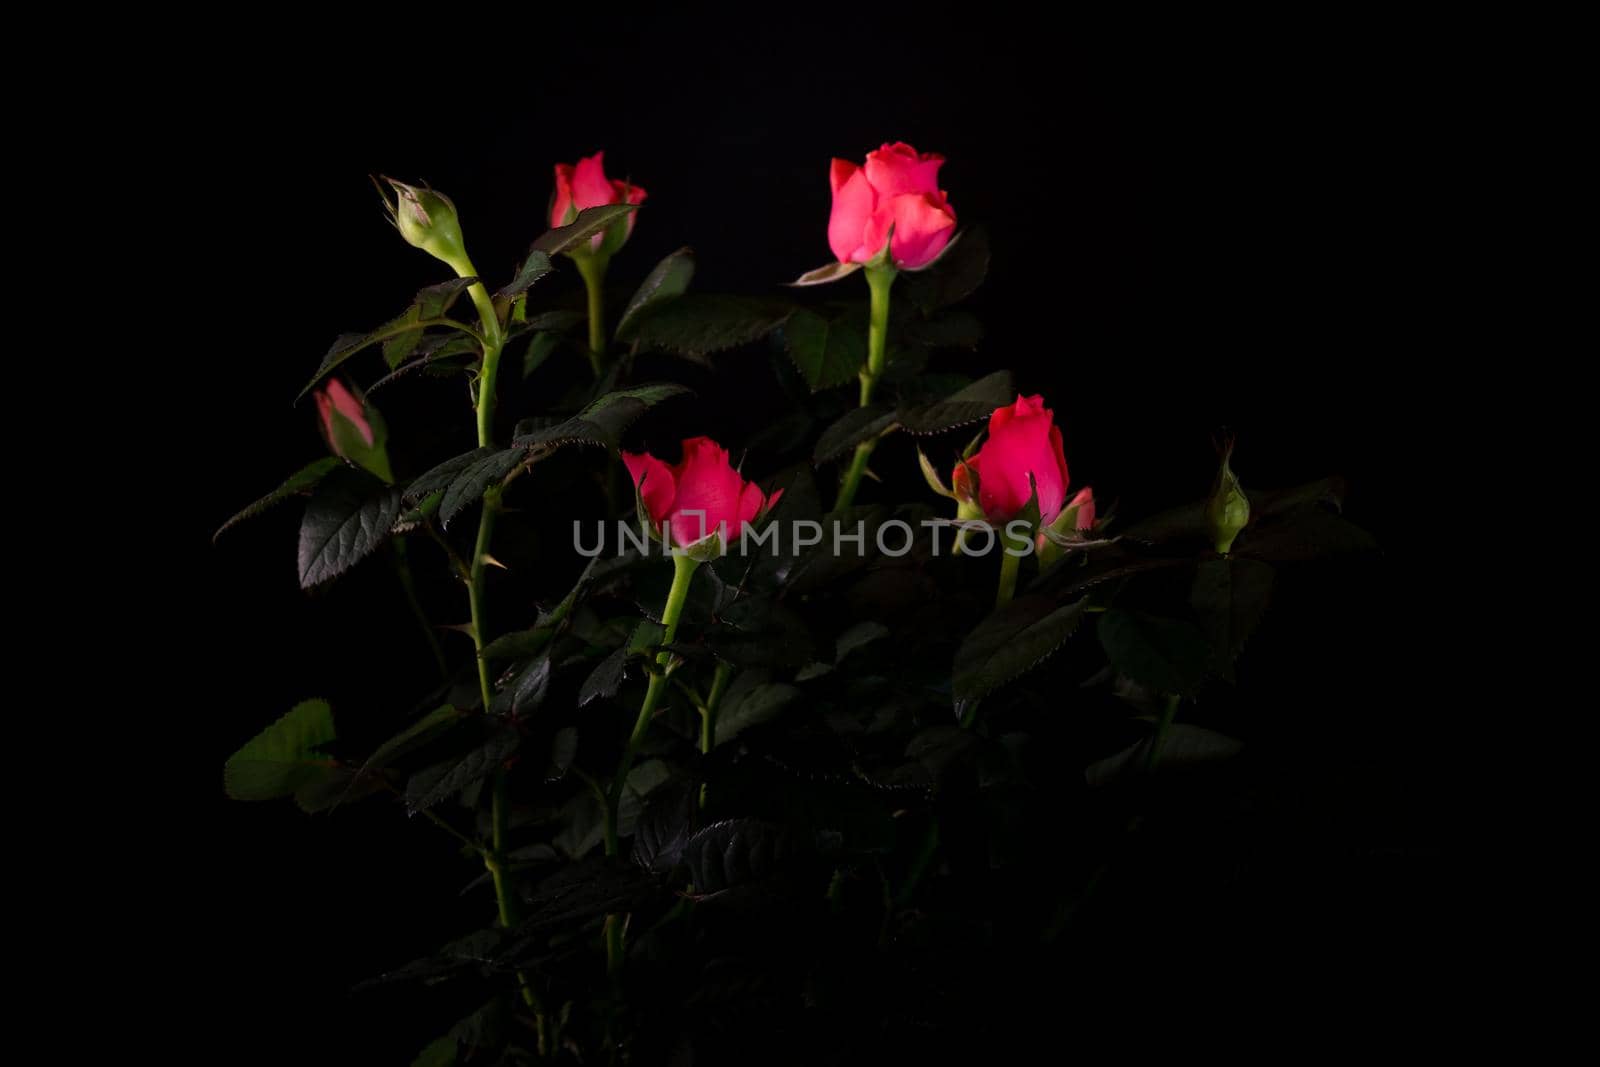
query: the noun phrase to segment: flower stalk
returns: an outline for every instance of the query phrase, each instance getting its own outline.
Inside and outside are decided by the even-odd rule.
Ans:
[[[588,354],[594,376],[598,380],[606,371],[606,335],[604,317],[604,284],[609,258],[602,255],[590,255],[574,259],[585,286],[587,299]]]
[[[890,291],[897,272],[889,263],[867,267],[865,272],[870,292],[870,301],[867,366],[860,372],[860,407],[870,406],[877,383],[885,370],[890,298]],[[839,511],[851,506],[877,441],[873,438],[858,444],[842,481],[834,510]]]

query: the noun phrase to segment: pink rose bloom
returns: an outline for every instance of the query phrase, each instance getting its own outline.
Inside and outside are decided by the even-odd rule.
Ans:
[[[551,228],[570,224],[582,209],[621,203],[640,204],[646,197],[646,191],[627,182],[608,179],[603,171],[603,151],[581,160],[575,165],[555,164],[555,191],[550,205],[549,222]],[[612,251],[626,241],[634,226],[636,211],[626,215],[625,225],[597,233],[590,240],[591,248],[597,252],[613,229],[622,235],[616,238]]]
[[[867,263],[881,252],[886,241],[890,242],[890,256],[896,268],[918,270],[933,261],[946,246],[955,230],[956,216],[947,199],[947,194],[938,188],[937,173],[944,160],[937,154],[919,154],[908,144],[896,143],[869,153],[862,167],[838,158],[833,160],[830,175],[833,198],[828,234],[830,246],[840,262]]]
[[[1069,481],[1060,430],[1054,425],[1052,411],[1044,407],[1042,396],[1019,397],[1015,404],[997,408],[991,415],[988,436],[980,451],[956,466],[952,478],[953,491],[963,500],[972,500],[973,474],[977,481],[977,501],[988,521],[1001,525],[1015,518],[1030,498],[1030,473],[1037,489],[1041,523],[1047,526],[1062,513]],[[1079,500],[1089,491],[1080,492]]]
[[[335,417],[342,417],[355,426],[364,442],[370,447],[374,444],[374,434],[361,401],[338,379],[330,379],[326,385],[314,393],[325,435],[334,451],[340,454],[337,442],[338,436],[335,431]]]
[[[670,523],[672,542],[680,547],[694,543],[726,526],[728,542],[741,537],[745,526],[780,500],[782,489],[766,497],[756,485],[746,482],[730,464],[728,452],[709,438],[701,436],[683,441],[683,457],[675,467],[647,454],[622,453],[622,458],[641,496],[652,525],[659,532],[663,522]]]

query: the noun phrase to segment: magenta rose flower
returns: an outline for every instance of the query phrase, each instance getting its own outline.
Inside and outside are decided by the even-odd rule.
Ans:
[[[674,467],[651,455],[623,453],[622,457],[640,495],[653,528],[659,533],[664,522],[670,524],[672,542],[680,547],[694,543],[726,526],[726,541],[737,540],[745,526],[778,502],[782,489],[767,496],[753,483],[746,482],[730,463],[728,452],[709,438],[701,436],[683,441],[681,460]]]
[[[916,270],[932,262],[947,245],[955,229],[956,217],[945,192],[938,188],[937,174],[944,157],[934,154],[920,154],[908,144],[896,143],[869,153],[862,167],[842,159],[833,159],[830,176],[833,198],[828,234],[830,246],[840,262],[865,264],[876,258],[888,241],[890,258],[898,269]]]
[[[1053,423],[1053,411],[1044,407],[1042,396],[1018,397],[1015,403],[996,409],[991,415],[988,437],[978,453],[957,464],[952,477],[952,489],[959,499],[969,502],[974,500],[973,485],[976,481],[976,502],[989,522],[1001,525],[1015,518],[1030,498],[1030,474],[1037,489],[1042,526],[1051,524],[1064,508],[1069,480],[1060,430]]]
[[[555,190],[550,204],[549,223],[553,228],[570,224],[580,211],[588,208],[622,203],[641,204],[646,197],[646,190],[627,182],[608,179],[604,173],[603,151],[581,160],[575,165],[555,164]],[[590,238],[591,249],[598,254],[604,245],[607,252],[615,252],[631,234],[637,212],[629,212],[625,219]]]

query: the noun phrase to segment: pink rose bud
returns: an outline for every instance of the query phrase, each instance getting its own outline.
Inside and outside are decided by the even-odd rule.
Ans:
[[[555,164],[555,190],[550,204],[549,223],[552,228],[567,225],[574,221],[581,210],[620,203],[641,204],[646,197],[646,190],[627,182],[608,179],[603,171],[603,151],[581,160],[575,165]],[[637,212],[630,212],[625,218],[589,239],[592,253],[614,253],[631,235]]]
[[[331,451],[389,482],[393,481],[386,450],[386,431],[380,416],[340,380],[334,377],[314,393],[323,435]]]
[[[866,264],[879,256],[887,242],[894,267],[915,271],[931,263],[947,245],[955,229],[956,217],[945,192],[938,188],[937,173],[944,160],[937,154],[918,154],[914,148],[901,142],[870,152],[861,168],[846,160],[833,159],[830,176],[833,198],[828,234],[830,246],[840,262]]]
[[[336,442],[336,416],[341,417],[353,425],[366,445],[370,447],[374,444],[373,432],[365,413],[364,406],[340,380],[332,379],[315,395],[325,432],[329,435],[330,443]],[[334,444],[335,452],[342,455],[338,447]]]
[[[1071,500],[1064,511],[1075,511],[1074,520],[1074,528],[1079,531],[1086,531],[1093,527],[1096,514],[1096,507],[1091,487],[1083,487]]]
[[[1053,423],[1053,412],[1043,406],[1042,396],[1018,397],[1015,404],[996,409],[991,416],[987,440],[978,452],[956,466],[951,485],[959,499],[971,500],[973,475],[977,483],[977,501],[988,521],[1001,525],[1015,518],[1031,498],[1030,475],[1037,490],[1041,524],[1050,525],[1062,512],[1069,480],[1060,430]]]
[[[679,547],[690,545],[726,527],[726,542],[741,537],[744,527],[778,502],[782,489],[766,497],[756,485],[746,482],[730,464],[728,452],[709,438],[701,436],[683,441],[683,457],[675,467],[647,454],[639,455],[623,452],[622,457],[638,491],[653,529],[659,534],[663,523],[669,523],[672,542]]]

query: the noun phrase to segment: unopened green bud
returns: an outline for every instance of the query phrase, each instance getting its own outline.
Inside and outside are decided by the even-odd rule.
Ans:
[[[1250,515],[1250,503],[1231,468],[1230,461],[1234,443],[1230,437],[1223,443],[1220,469],[1211,496],[1207,503],[1206,514],[1215,550],[1224,556],[1230,551],[1235,539],[1248,523]]]
[[[413,186],[385,177],[384,181],[392,188],[394,200],[384,193],[384,204],[393,223],[407,242],[445,262],[460,274],[472,273],[455,207],[448,196],[428,188]]]

